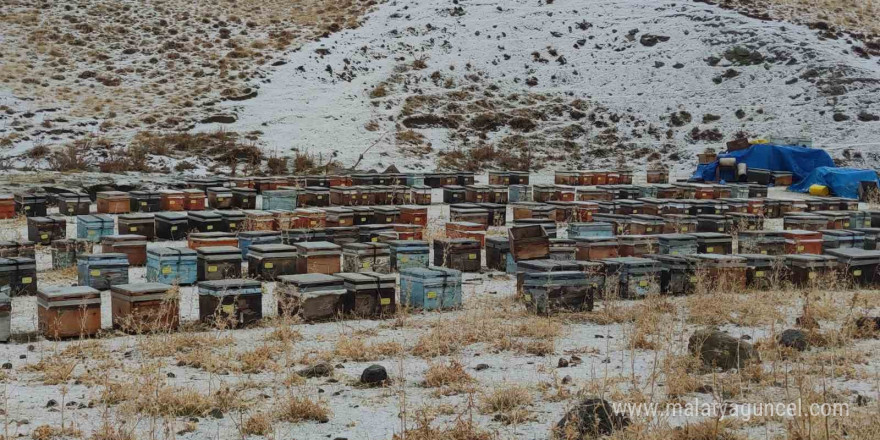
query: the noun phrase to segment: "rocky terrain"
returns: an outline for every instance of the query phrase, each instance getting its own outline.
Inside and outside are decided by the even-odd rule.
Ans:
[[[12,45],[32,48],[4,55],[2,96],[5,112],[0,130],[4,162],[14,167],[53,168],[47,151],[88,135],[103,153],[88,162],[93,166],[119,155],[113,151],[130,147],[138,136],[180,136],[176,130],[234,133],[268,157],[319,154],[342,165],[380,168],[393,164],[412,171],[440,166],[477,169],[492,166],[546,168],[661,164],[685,171],[692,168],[694,153],[743,135],[785,142],[810,141],[851,166],[874,166],[880,124],[878,58],[874,25],[877,12],[873,2],[842,4],[785,1],[658,2],[646,0],[604,0],[584,6],[570,0],[489,2],[412,0],[385,3],[351,2],[328,7],[303,1],[292,12],[276,1],[257,9],[240,2],[217,11],[194,4],[160,3],[152,10],[99,2],[48,3],[48,20],[36,21],[40,6],[20,1],[3,17]],[[154,170],[179,169],[191,173],[228,172],[221,159],[187,151],[191,143],[173,140],[179,148],[147,150],[145,162]],[[90,19],[112,10],[115,22],[98,26]],[[146,23],[128,34],[114,31],[132,22]]]

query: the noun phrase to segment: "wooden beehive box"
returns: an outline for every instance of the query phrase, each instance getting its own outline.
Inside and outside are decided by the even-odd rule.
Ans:
[[[175,289],[170,285],[159,283],[146,282],[111,286],[111,308],[114,328],[130,333],[168,332],[177,328],[179,323],[179,314],[178,297]]]
[[[304,242],[295,244],[297,255],[296,263],[297,273],[301,274],[310,273],[317,273],[332,274],[340,272],[341,268],[341,246],[328,242]]]
[[[107,214],[118,214],[127,213],[131,211],[130,198],[127,193],[119,191],[106,191],[97,193],[97,209],[98,213]]]
[[[39,330],[47,339],[56,339],[86,336],[93,336],[101,330],[101,303],[100,292],[93,288],[84,286],[64,287],[53,287],[41,287],[37,293],[37,313]]]

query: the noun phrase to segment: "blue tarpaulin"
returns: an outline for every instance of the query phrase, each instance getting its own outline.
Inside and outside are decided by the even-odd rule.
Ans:
[[[872,170],[846,168],[824,167],[820,167],[815,169],[805,178],[799,182],[790,186],[788,189],[792,191],[805,193],[809,192],[809,187],[815,184],[827,186],[833,195],[847,198],[856,199],[859,197],[858,190],[860,181],[872,181],[880,183],[876,172]]]
[[[819,167],[834,167],[834,162],[825,150],[808,148],[797,146],[787,146],[763,144],[757,144],[745,149],[719,154],[718,159],[731,157],[736,159],[737,163],[745,163],[749,169],[766,169],[772,171],[787,171],[793,173],[793,181],[797,182],[805,178],[815,169]],[[717,160],[712,163],[699,165],[693,177],[707,181],[714,181],[716,177],[716,171],[718,164]],[[735,180],[735,175],[721,175],[722,180]]]

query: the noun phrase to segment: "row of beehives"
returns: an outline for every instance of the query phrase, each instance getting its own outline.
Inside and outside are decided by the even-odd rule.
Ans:
[[[394,315],[399,304],[404,307],[423,310],[442,310],[460,307],[462,302],[461,273],[450,268],[403,268],[400,273],[400,294],[398,300],[396,276],[370,271],[328,274],[314,273],[276,277],[274,292],[279,316],[296,316],[306,321],[320,321],[347,317],[364,318],[382,318]],[[176,330],[179,323],[179,288],[175,285],[157,282],[131,283],[120,273],[106,276],[110,284],[97,286],[90,280],[87,285],[71,286],[47,286],[36,289],[38,330],[47,338],[68,338],[96,335],[101,329],[101,290],[110,290],[110,308],[114,328],[134,333]],[[255,279],[225,278],[197,283],[199,321],[221,327],[238,327],[254,323],[263,318],[263,282]],[[0,341],[9,341],[12,307],[7,286],[0,286]]]

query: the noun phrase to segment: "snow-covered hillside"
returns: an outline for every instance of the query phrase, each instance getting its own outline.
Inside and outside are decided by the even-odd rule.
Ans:
[[[708,147],[719,148],[739,131],[755,137],[812,139],[814,146],[830,149],[835,157],[849,157],[854,164],[875,164],[880,150],[880,104],[880,68],[877,58],[864,58],[851,52],[854,41],[826,39],[804,26],[754,19],[704,3],[643,0],[540,1],[536,0],[410,0],[381,4],[360,28],[343,31],[304,46],[260,84],[257,98],[227,104],[238,116],[238,122],[223,126],[238,131],[260,130],[268,150],[286,154],[290,149],[336,155],[342,164],[351,167],[368,148],[360,167],[382,167],[394,164],[403,169],[432,169],[444,155],[481,145],[502,153],[513,144],[539,152],[531,164],[549,168],[627,163],[639,167],[658,162],[682,169],[692,168],[694,153]],[[531,122],[511,123],[512,119],[525,115]],[[203,131],[220,125],[199,125]]]

